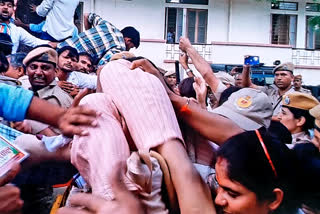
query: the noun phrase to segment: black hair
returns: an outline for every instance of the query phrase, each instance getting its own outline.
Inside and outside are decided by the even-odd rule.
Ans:
[[[308,110],[305,110],[292,107],[286,106],[282,106],[288,108],[292,114],[293,114],[295,119],[300,119],[298,118],[304,117],[306,121],[303,125],[302,128],[303,131],[307,133],[309,129],[313,129],[314,127],[315,118],[311,116]]]
[[[7,72],[7,71],[9,67],[9,63],[5,55],[1,50],[0,53],[0,73],[4,73]]]
[[[89,54],[86,52],[81,52],[80,54],[79,52],[79,57],[82,56],[86,56],[92,64],[93,66],[95,62],[95,61],[93,57]]]
[[[230,87],[224,90],[221,94],[218,104],[218,106],[220,106],[225,102],[227,101],[231,94],[241,89],[241,87],[234,86],[230,86]]]
[[[137,31],[134,27],[130,26],[128,26],[121,30],[121,34],[122,33],[124,38],[126,37],[131,39],[132,42],[136,48],[138,48],[140,44],[140,35],[139,31]]]
[[[191,98],[195,98],[196,100],[196,92],[193,87],[193,83],[195,82],[194,77],[189,77],[184,79],[180,82],[180,83],[178,87],[179,89],[179,91],[181,96]]]
[[[68,56],[72,58],[74,57],[78,60],[76,61],[79,61],[79,54],[77,50],[77,49],[74,48],[70,46],[65,46],[57,50],[58,56],[59,56],[64,52],[68,50],[69,51]]]
[[[0,4],[1,3],[9,2],[12,3],[13,7],[15,5],[14,2],[14,0],[0,0]]]
[[[4,53],[2,54],[7,55],[11,54],[13,45],[12,42],[11,38],[8,34],[4,33],[0,33],[0,50]]]
[[[241,184],[251,191],[255,193],[259,201],[270,201],[274,200],[273,190],[278,187],[284,192],[284,196],[279,208],[273,213],[295,213],[302,204],[306,204],[314,208],[316,203],[319,208],[319,197],[312,203],[307,200],[315,196],[315,194],[319,194],[318,182],[320,178],[320,165],[319,158],[304,152],[300,152],[300,158],[297,151],[298,149],[291,150],[277,139],[272,136],[262,127],[260,130],[261,135],[277,174],[276,177],[261,144],[255,132],[250,131],[239,134],[231,138],[221,146],[217,154],[218,158],[225,159],[227,162],[228,178]],[[305,185],[308,181],[308,175],[314,175],[313,183],[306,188]],[[318,163],[311,164],[315,159]],[[319,155],[319,151],[312,150]],[[312,143],[308,146],[314,147]],[[317,187],[312,189],[315,184]],[[307,162],[309,165],[305,165]]]
[[[271,121],[271,123],[268,129],[269,133],[276,138],[277,138],[284,144],[291,144],[292,142],[292,135],[288,129],[282,123],[278,121]]]

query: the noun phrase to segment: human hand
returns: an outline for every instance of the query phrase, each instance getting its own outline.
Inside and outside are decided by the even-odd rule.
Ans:
[[[73,196],[70,200],[71,205],[84,207],[85,209],[72,208],[66,207],[59,209],[57,214],[114,214],[112,213],[121,214],[141,214],[145,213],[145,212],[139,200],[132,193],[128,191],[124,184],[120,180],[120,172],[121,167],[117,167],[117,168],[111,177],[111,184],[115,197],[115,199],[111,201],[108,201],[100,197],[90,194],[86,194],[82,193]]]
[[[206,108],[206,103],[207,91],[207,87],[204,79],[200,77],[195,77],[195,82],[193,83],[193,87],[196,92],[197,99],[199,103],[200,103],[202,108]]]
[[[100,113],[96,112],[97,111],[91,109],[84,106],[79,106],[80,100],[85,96],[88,94],[88,89],[84,89],[75,97],[71,107],[59,118],[58,122],[58,126],[64,135],[70,137],[74,135],[81,135],[81,136],[90,134],[86,131],[83,131],[80,126],[83,125],[87,125],[96,126],[98,125],[96,120],[96,117],[100,115]]]
[[[20,166],[18,163],[14,163],[11,167],[11,168],[6,174],[1,177],[0,178],[0,202],[1,200],[0,207],[0,213],[3,214],[15,214],[22,213],[21,208],[22,210],[23,202],[20,198],[20,192],[19,188],[16,187],[11,185],[5,185],[8,183],[12,180],[13,180],[20,170]]]
[[[191,47],[192,47],[191,43],[189,39],[185,37],[180,37],[179,47],[181,51],[186,52],[187,52],[187,49]]]
[[[179,57],[179,61],[183,68],[186,70],[188,69],[188,55],[184,52],[180,54]]]
[[[147,59],[139,59],[141,60],[137,60],[133,62],[132,63],[130,69],[132,70],[138,68],[139,68],[144,71],[149,73],[159,78],[159,79],[163,79],[163,77],[158,69],[153,66]]]
[[[33,4],[28,5],[30,6],[31,13],[32,12],[36,12],[37,5]]]
[[[21,132],[28,134],[32,132],[32,128],[30,124],[25,120],[21,122],[15,122],[11,124],[13,124],[13,128]]]
[[[14,22],[15,25],[21,27],[23,27],[25,24],[18,18],[16,18]]]
[[[80,88],[73,84],[69,82],[65,81],[59,81],[58,84],[59,87],[61,88],[71,96],[74,97],[80,92]]]
[[[57,47],[58,43],[56,42],[50,42],[47,44],[53,48],[53,49],[57,49]]]

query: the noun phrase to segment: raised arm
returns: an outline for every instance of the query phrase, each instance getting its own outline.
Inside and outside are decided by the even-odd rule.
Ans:
[[[198,104],[191,101],[174,93],[169,89],[160,73],[157,69],[153,67],[149,61],[145,59],[140,60],[132,62],[132,68],[139,67],[145,71],[157,76],[164,86],[174,107],[176,111],[177,116],[183,120],[203,136],[212,141],[218,144],[221,144],[231,137],[240,133],[244,131],[230,120],[217,114],[211,113],[206,110],[201,108]],[[228,131],[226,131],[226,127],[228,127]]]
[[[250,65],[245,65],[243,66],[242,79],[242,87],[247,87],[256,88],[257,90],[258,86],[252,83],[250,75],[251,67]]]
[[[220,81],[219,80],[214,74],[212,69],[210,65],[206,61],[196,50],[191,44],[188,38],[181,37],[180,39],[179,48],[184,52],[188,54],[197,70],[202,76],[206,82],[214,92],[217,90]]]

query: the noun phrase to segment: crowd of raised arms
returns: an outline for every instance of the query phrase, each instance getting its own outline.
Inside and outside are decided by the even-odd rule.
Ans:
[[[84,31],[79,33],[74,24],[74,14],[80,0],[43,0],[40,5],[30,5],[30,11],[45,18],[40,24],[25,23],[15,16],[17,0],[0,0],[0,140],[8,142],[30,155],[21,162],[1,160],[0,175],[0,214],[138,214],[142,213],[161,214],[171,213],[194,214],[218,213],[235,214],[299,214],[320,213],[320,103],[308,90],[302,87],[302,76],[296,74],[293,63],[285,62],[273,68],[274,81],[272,85],[258,86],[251,81],[249,64],[233,68],[231,72],[215,71],[199,54],[186,37],[181,37],[179,44],[180,52],[179,61],[186,78],[177,84],[176,72],[172,70],[166,71],[148,60],[148,56],[135,56],[129,49],[140,47],[140,32],[130,25],[121,30],[96,13],[84,14]],[[6,156],[5,146],[1,146],[0,155]],[[190,61],[194,67],[190,68]]]

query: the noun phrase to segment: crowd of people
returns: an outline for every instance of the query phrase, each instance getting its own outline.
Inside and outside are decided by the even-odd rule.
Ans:
[[[12,0],[0,0],[0,117],[0,135],[28,153],[29,157],[21,163],[9,164],[9,170],[0,172],[0,212],[6,214],[22,213],[95,214],[122,213],[227,213],[277,214],[320,213],[320,104],[310,91],[302,87],[302,75],[295,75],[294,66],[290,61],[274,67],[274,84],[263,86],[254,85],[250,76],[250,66],[235,67],[229,72],[213,70],[185,36],[180,38],[179,47],[181,51],[179,62],[187,77],[177,84],[176,71],[166,71],[153,63],[145,57],[132,55],[130,49],[140,47],[140,32],[132,26],[119,29],[95,13],[84,14],[85,31],[78,33],[74,24],[73,15],[80,0],[45,0],[39,5],[30,5],[31,11],[46,19],[39,24],[26,24],[17,18],[13,19],[16,3]],[[57,186],[65,190],[63,200],[55,195]],[[33,48],[27,52],[20,52],[20,43]],[[190,60],[197,71],[190,69]]]

